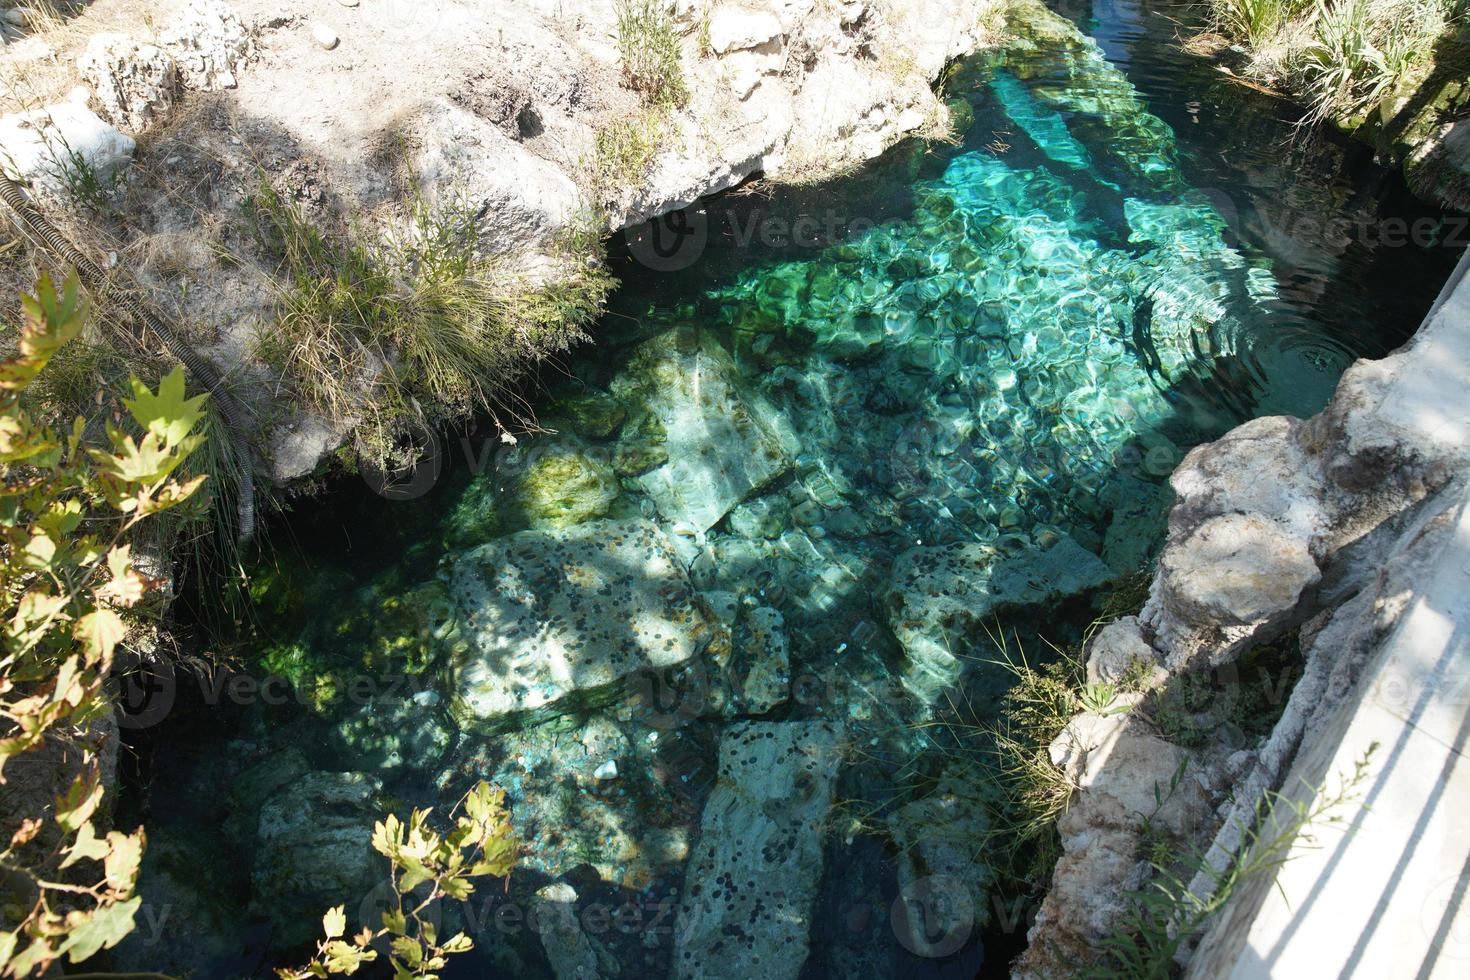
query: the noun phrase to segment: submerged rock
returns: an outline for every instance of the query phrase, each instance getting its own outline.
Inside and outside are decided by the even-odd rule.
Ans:
[[[537,890],[534,906],[542,943],[557,980],[595,980],[620,974],[617,962],[597,940],[582,929],[577,912],[577,891],[566,882],[557,882]]]
[[[634,353],[612,388],[625,401],[639,403],[654,424],[644,423],[632,432],[625,430],[619,449],[620,456],[651,460],[662,456],[664,461],[640,476],[639,483],[666,520],[687,522],[702,532],[708,530],[736,505],[789,470],[798,445],[794,434],[782,415],[741,378],[730,355],[708,333],[673,330],[644,343]]]
[[[453,740],[453,733],[438,708],[409,699],[375,699],[354,709],[335,722],[333,733],[344,763],[363,770],[427,769],[437,764]],[[435,694],[431,690],[419,694]]]
[[[465,644],[452,665],[453,709],[459,719],[470,724],[492,722],[509,714],[550,705],[572,694],[605,687],[636,671],[674,667],[701,653],[713,632],[667,536],[647,521],[599,521],[560,531],[525,531],[492,542],[461,555],[450,569],[451,589],[460,616]]]
[[[575,436],[564,434],[538,440],[516,448],[499,461],[495,472],[486,476],[499,487],[495,506],[499,526],[507,531],[528,528],[563,528],[605,516],[621,490],[606,450],[594,450]]]
[[[257,835],[256,862],[252,875],[254,908],[273,922],[283,946],[303,942],[319,933],[318,921],[300,914],[302,906],[326,908],[348,899],[360,899],[381,879],[386,881],[386,865],[371,849],[371,833],[378,811],[375,798],[382,788],[378,780],[361,772],[308,772],[276,794],[261,807]]]
[[[601,714],[560,717],[523,730],[490,737],[465,737],[437,781],[443,789],[486,778],[505,790],[513,827],[524,846],[521,864],[537,874],[558,877],[590,866],[602,880],[637,890],[673,870],[688,857],[689,830],[696,815],[681,794],[688,784],[660,777],[659,743],[623,734],[640,730]],[[617,769],[616,779],[603,778],[611,766]]]
[[[1106,585],[1115,575],[1100,559],[1068,538],[1062,538],[1043,552],[1006,558],[992,546],[970,542],[915,547],[897,557],[888,586],[886,600],[889,624],[907,653],[903,685],[928,703],[959,677],[960,662],[952,650],[996,611],[1007,606],[1032,605],[1074,595]]]
[[[605,439],[611,437],[623,424],[626,418],[626,409],[617,399],[604,392],[587,388],[557,397],[553,403],[553,409],[569,417],[572,428],[580,435],[589,439]]]
[[[689,862],[676,930],[673,976],[678,980],[718,975],[729,980],[778,980],[797,977],[807,956],[810,918],[823,867],[822,826],[832,802],[833,785],[840,758],[840,729],[828,721],[738,723],[726,729],[721,738],[718,782],[705,805],[700,839]]]
[[[988,851],[982,844],[990,827],[988,811],[997,801],[987,798],[988,790],[963,766],[950,764],[940,776],[931,793],[898,809],[888,820],[889,833],[899,852],[898,867],[900,888],[908,889],[926,876],[938,876],[959,886],[969,905],[967,927],[984,927],[990,916],[990,890],[996,875],[986,860]],[[962,907],[945,910],[957,919],[965,911]]]

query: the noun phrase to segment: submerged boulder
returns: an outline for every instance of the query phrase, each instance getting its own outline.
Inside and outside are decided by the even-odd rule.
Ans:
[[[618,450],[619,458],[644,462],[651,467],[637,479],[666,520],[687,522],[703,533],[721,520],[733,507],[789,470],[799,445],[790,425],[768,401],[740,378],[731,355],[706,333],[675,329],[645,342],[634,352],[613,388],[625,401],[641,406],[643,421],[625,428]]]
[[[674,667],[701,653],[714,629],[695,596],[668,537],[648,521],[598,521],[559,531],[526,531],[501,538],[461,555],[450,568],[451,591],[458,610],[464,644],[457,649],[452,667],[453,711],[466,724],[491,722],[513,713],[550,705],[572,694],[604,688],[636,671]]]
[[[506,801],[517,838],[524,844],[519,863],[530,873],[556,878],[591,867],[602,880],[634,891],[676,871],[688,855],[688,844],[697,815],[689,804],[690,783],[675,776],[698,768],[700,761],[683,759],[674,739],[650,738],[637,725],[616,722],[604,713],[561,717],[520,730],[490,736],[470,734],[460,742],[436,781],[447,796],[459,792],[455,788],[483,778],[506,790]],[[676,757],[665,758],[672,748]]]
[[[840,728],[828,721],[738,723],[725,730],[721,740],[718,781],[705,806],[700,839],[689,862],[675,936],[673,978],[709,977],[712,971],[727,980],[778,980],[797,977],[806,959],[812,907],[823,869],[822,825],[832,803],[833,786],[840,759]]]
[[[490,477],[498,487],[497,516],[501,529],[562,528],[605,516],[618,496],[620,488],[608,453],[588,446],[575,436],[567,434],[534,441],[507,454]]]
[[[929,703],[959,677],[960,663],[951,649],[998,610],[1008,606],[1032,605],[1078,594],[1103,586],[1116,576],[1098,557],[1064,536],[1044,551],[1011,557],[1002,556],[994,546],[973,542],[914,547],[897,558],[890,578],[886,600],[889,623],[907,655],[903,681],[906,688]]]
[[[272,921],[284,946],[305,941],[319,932],[316,920],[300,916],[301,907],[326,907],[367,894],[380,877],[386,880],[386,867],[371,849],[371,834],[378,811],[375,798],[382,788],[377,778],[361,773],[316,771],[307,773],[277,793],[261,807],[257,832],[257,862],[251,876],[255,909]]]

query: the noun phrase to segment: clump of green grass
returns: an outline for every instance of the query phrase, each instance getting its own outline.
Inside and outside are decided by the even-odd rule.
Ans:
[[[640,94],[647,104],[679,108],[687,103],[690,93],[682,71],[680,44],[667,3],[660,0],[617,0],[615,7],[617,44],[624,82]]]
[[[630,117],[618,119],[600,129],[594,137],[594,153],[591,167],[593,187],[610,190],[640,186],[647,176],[667,130],[667,113],[655,106]]]
[[[1261,47],[1272,41],[1282,29],[1309,6],[1310,0],[1209,0],[1209,13],[1215,29],[1229,37],[1255,47]]]
[[[582,326],[598,314],[612,282],[596,254],[596,237],[571,232],[553,246],[560,274],[547,281],[536,280],[507,258],[487,253],[478,245],[478,216],[469,202],[455,199],[433,206],[413,192],[407,229],[400,235],[367,246],[347,237],[330,239],[295,206],[264,185],[248,204],[259,239],[279,259],[277,319],[258,339],[257,350],[316,410],[333,419],[357,421],[359,449],[374,466],[400,461],[397,438],[407,422],[433,423],[479,410],[523,418],[510,386],[538,358],[565,349],[582,336]]]

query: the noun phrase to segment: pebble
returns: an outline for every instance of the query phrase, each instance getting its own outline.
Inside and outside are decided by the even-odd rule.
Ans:
[[[32,19],[37,16],[36,11],[30,8],[18,7],[5,11],[4,20],[11,25],[22,27],[30,26]]]
[[[593,776],[600,780],[609,780],[617,778],[619,774],[617,765],[615,760],[608,760],[599,766],[594,771]]]
[[[334,30],[323,24],[317,24],[312,26],[312,34],[315,41],[324,49],[331,50],[338,46],[339,38]]]
[[[359,4],[360,0],[338,0],[338,3],[345,7],[356,8]]]

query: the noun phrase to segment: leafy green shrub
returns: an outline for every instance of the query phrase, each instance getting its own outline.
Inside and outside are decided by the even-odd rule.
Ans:
[[[415,809],[406,824],[394,815],[374,825],[372,847],[388,859],[396,903],[394,908],[382,914],[382,927],[363,926],[361,931],[348,938],[344,906],[333,907],[323,917],[324,936],[312,961],[305,968],[277,970],[283,980],[354,974],[362,964],[375,961],[378,953],[373,944],[386,939],[394,977],[435,980],[449,955],[472,950],[472,941],[463,932],[441,942],[426,911],[442,898],[466,901],[475,890],[471,878],[487,876],[504,877],[514,868],[519,850],[504,803],[504,792],[482,781],[450,812],[455,827],[445,836],[429,825],[430,809]]]
[[[1310,101],[1310,121],[1334,119],[1356,126],[1385,104],[1430,57],[1436,40],[1444,33],[1454,13],[1450,0],[1346,0],[1333,4],[1318,0],[1313,39],[1296,61],[1296,70],[1302,75]]]
[[[56,353],[81,333],[88,312],[74,275],[59,292],[43,275],[33,297],[23,297],[24,320],[14,356],[0,363],[0,460],[5,477],[0,496],[0,586],[3,590],[4,651],[0,666],[0,773],[17,759],[55,768],[59,779],[74,774],[53,807],[25,815],[0,854],[6,879],[0,904],[0,976],[26,978],[64,957],[76,964],[130,933],[140,901],[134,891],[145,841],[143,831],[97,833],[105,793],[96,741],[88,736],[111,709],[104,686],[113,667],[115,650],[129,632],[128,614],[158,585],[134,568],[130,540],[140,526],[191,503],[205,478],[178,479],[180,468],[201,443],[204,395],[187,399],[182,368],[175,369],[153,391],[134,379],[131,398],[123,401],[136,433],[108,423],[101,445],[91,443],[81,418],[64,434],[37,420],[24,406],[23,397]]]

